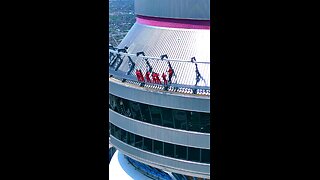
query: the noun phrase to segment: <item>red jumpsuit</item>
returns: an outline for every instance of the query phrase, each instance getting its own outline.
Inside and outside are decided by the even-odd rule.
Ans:
[[[140,80],[143,82],[145,82],[142,71],[140,69],[139,72]]]
[[[137,69],[136,71],[136,75],[139,82],[141,80],[140,75],[140,73]]]
[[[173,71],[170,67],[168,71],[169,73],[169,81],[171,84],[171,80],[173,73]]]
[[[160,74],[156,73],[156,83],[161,84],[161,79],[160,81],[159,75]]]
[[[156,73],[152,73],[152,77],[153,83],[157,83],[156,77]]]
[[[145,77],[147,82],[151,83],[150,77],[150,73],[151,72],[147,71]]]
[[[164,81],[164,85],[167,85],[166,74],[164,73],[163,72],[162,77]]]

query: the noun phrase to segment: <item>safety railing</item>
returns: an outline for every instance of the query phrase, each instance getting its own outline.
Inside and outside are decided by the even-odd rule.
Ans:
[[[120,80],[120,81],[136,85],[142,87],[165,91],[182,93],[187,94],[194,94],[210,96],[210,86],[203,86],[191,85],[172,83],[165,84],[161,84],[146,82],[138,81],[136,76],[131,75],[134,69],[135,63],[132,59],[138,57],[144,59],[148,65],[148,60],[155,60],[159,61],[159,60],[168,62],[170,68],[170,62],[175,62],[194,63],[196,68],[196,72],[199,73],[199,77],[197,74],[197,82],[202,78],[197,68],[197,63],[210,64],[210,62],[197,62],[194,57],[190,61],[186,61],[175,59],[168,59],[167,55],[163,55],[159,58],[157,57],[145,56],[143,52],[139,52],[136,54],[131,54],[126,52],[126,49],[115,50],[114,48],[109,48],[109,76],[116,79]],[[112,66],[117,62],[115,62],[117,58],[122,58],[128,57],[130,66],[127,72],[121,71],[117,71],[120,65]],[[149,70],[152,71],[152,67],[149,66]]]

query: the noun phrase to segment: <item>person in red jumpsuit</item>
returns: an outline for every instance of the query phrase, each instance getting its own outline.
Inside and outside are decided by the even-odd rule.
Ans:
[[[161,81],[159,77],[159,73],[156,73],[156,82],[157,84],[161,84]]]
[[[136,69],[136,75],[139,82],[141,80],[140,75],[140,71],[139,73],[138,69]]]
[[[156,72],[155,74],[153,71],[152,76],[153,83],[157,83],[156,76]]]
[[[141,70],[140,68],[139,73],[141,82],[145,82],[142,71]]]
[[[150,77],[150,73],[151,72],[147,71],[145,77],[147,82],[151,83]]]
[[[167,85],[168,80],[167,82],[166,77],[166,75],[163,71],[162,77],[164,81],[164,85]]]
[[[169,82],[171,85],[171,77],[172,79],[173,72],[172,68],[169,68],[168,72],[169,74]]]

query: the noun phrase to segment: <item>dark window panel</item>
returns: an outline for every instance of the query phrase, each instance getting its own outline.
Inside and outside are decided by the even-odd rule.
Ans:
[[[132,118],[137,120],[141,120],[141,116],[140,107],[139,103],[130,101],[129,104],[129,105],[131,109],[132,114]]]
[[[201,121],[200,128],[200,132],[202,132],[209,133],[210,131],[210,114],[208,113],[200,113],[200,123]]]
[[[200,162],[200,149],[198,148],[188,147],[188,160],[193,161]]]
[[[143,146],[143,150],[145,150],[151,152],[152,152],[152,140],[148,138],[145,138],[144,136],[143,141],[144,141]]]
[[[178,129],[186,130],[187,120],[187,116],[186,111],[178,110],[173,110],[173,115],[175,128]]]
[[[159,107],[143,104],[120,98],[109,93],[109,100],[110,108],[117,112],[123,115],[134,119],[153,124],[167,127],[185,130],[199,132],[210,133],[210,113],[204,113],[185,111]]]
[[[140,104],[142,117],[142,121],[144,122],[151,123],[151,119],[150,112],[148,106],[149,105],[144,104]]]
[[[127,115],[126,112],[125,106],[124,103],[124,99],[121,98],[120,97],[118,102],[120,103],[118,105],[119,113],[125,116]]]
[[[143,139],[141,136],[137,135],[135,135],[135,147],[140,148],[138,149],[142,149],[142,145],[143,141],[142,139]]]
[[[210,150],[206,149],[201,149],[201,162],[206,163],[210,163]]]
[[[161,108],[160,107],[150,106],[149,105],[149,109],[151,114],[151,118],[152,124],[161,125],[162,125],[161,110]]]
[[[134,139],[135,135],[129,132],[128,133],[128,141],[127,141],[129,145],[134,146],[135,144],[135,140]]]
[[[183,159],[187,159],[187,147],[178,145],[175,145],[175,158]]]
[[[123,104],[125,113],[124,111],[124,115],[127,117],[128,117],[132,118],[132,114],[131,109],[129,103],[131,102],[129,100],[123,99]]]
[[[174,128],[174,126],[172,114],[172,110],[167,108],[162,108],[162,112],[163,126],[167,127]]]
[[[127,142],[127,132],[125,130],[121,129],[121,141],[125,142],[126,144]]]
[[[188,123],[188,130],[193,131],[201,132],[200,131],[200,114],[197,112],[190,112],[190,119]]]
[[[157,154],[163,155],[163,142],[157,141],[158,140],[153,140],[154,146],[153,152]]]
[[[165,156],[174,157],[174,145],[173,144],[165,143],[164,144],[164,154]]]
[[[110,97],[109,95],[110,101],[110,105],[111,109],[117,112],[118,112],[117,108],[115,107],[117,106],[116,101],[116,97],[114,95],[110,94],[109,93]]]
[[[121,132],[119,127],[115,126],[115,137],[120,140],[121,138]]]
[[[113,124],[109,124],[111,125],[111,135],[114,136],[115,136],[115,126]]]

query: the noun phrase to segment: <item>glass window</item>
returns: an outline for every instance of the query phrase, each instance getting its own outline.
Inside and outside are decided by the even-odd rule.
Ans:
[[[151,114],[151,119],[153,124],[160,125],[162,125],[161,113],[161,109],[160,107],[150,106],[149,106]]]
[[[167,127],[174,128],[172,113],[172,110],[167,108],[162,108],[162,112],[163,126]]]
[[[129,132],[128,133],[128,141],[127,141],[129,145],[135,146],[134,145],[134,141],[135,143],[134,139],[135,135]]]
[[[206,149],[201,149],[201,162],[206,163],[210,163],[210,150]]]
[[[124,115],[127,117],[128,117],[132,118],[131,107],[130,109],[129,102],[131,102],[125,99],[121,99],[123,100],[124,111]]]
[[[113,129],[115,129],[113,124],[110,123],[111,129],[111,135],[114,136],[115,134],[115,130]]]
[[[152,140],[148,138],[146,138],[144,136],[143,141],[144,141],[143,146],[143,150],[148,150],[146,151],[152,152]]]
[[[199,132],[210,133],[210,113],[195,112],[179,110],[172,109],[143,104],[120,98],[109,93],[109,107],[118,113],[131,118],[145,122],[167,127],[185,130]]]
[[[121,138],[121,132],[119,127],[115,126],[115,137],[120,140]]]
[[[199,162],[200,160],[200,149],[198,148],[188,147],[188,160],[193,161]]]
[[[142,145],[143,141],[142,142],[142,137],[138,135],[135,135],[135,147],[140,148],[138,149],[142,149]]]
[[[124,102],[123,104],[124,100],[121,98],[117,98],[119,99],[118,103],[117,107],[118,106],[119,113],[123,115],[126,115],[125,112]]]
[[[137,120],[141,120],[141,116],[139,103],[130,101],[129,104],[130,108],[131,106],[132,118]]]
[[[196,131],[199,132],[200,130],[200,114],[197,112],[190,112],[190,118],[188,122],[188,130],[192,131]]]
[[[210,131],[210,114],[208,113],[200,113],[200,123],[201,121],[200,132],[202,132],[209,133]]]
[[[153,152],[157,154],[163,155],[163,142],[157,141],[158,140],[153,140],[154,145]]]
[[[119,108],[120,104],[120,99],[118,97],[114,96],[114,100],[115,104],[114,102],[115,106],[115,111],[118,113],[120,113],[120,106]]]
[[[150,111],[149,110],[148,105],[144,104],[140,104],[142,117],[142,121],[144,122],[151,123]]]
[[[183,159],[187,159],[187,147],[178,145],[175,145],[175,158]]]
[[[109,100],[110,104],[109,104],[112,110],[116,111],[117,113],[118,111],[116,107],[116,98],[118,97],[113,96],[115,95],[109,94],[109,98],[111,98]]]
[[[165,156],[174,157],[174,145],[173,144],[165,143],[164,144],[164,154]]]
[[[187,119],[187,115],[185,111],[179,110],[172,110],[173,114],[175,128],[180,129],[186,130]]]
[[[125,142],[126,144],[127,142],[127,132],[125,130],[121,129],[121,141]]]

